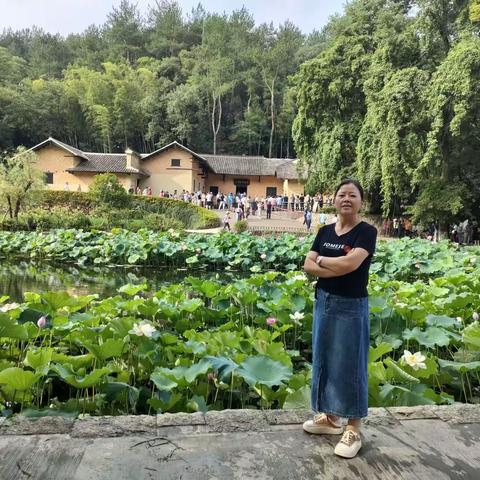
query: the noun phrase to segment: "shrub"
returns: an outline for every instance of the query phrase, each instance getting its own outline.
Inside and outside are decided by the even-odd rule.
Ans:
[[[54,228],[71,228],[82,229],[90,227],[91,223],[90,218],[80,210],[73,210],[61,207],[57,207],[50,210],[40,209],[32,209],[25,213],[21,217],[21,221],[26,230],[46,230]]]
[[[134,210],[147,211],[154,213],[160,213],[180,221],[187,228],[193,229],[200,228],[211,228],[220,226],[220,219],[216,213],[186,202],[168,198],[135,196],[132,202]]]
[[[42,193],[36,206],[51,209],[55,207],[74,208],[88,214],[94,206],[94,202],[88,193],[80,192],[49,190],[42,191]]]
[[[245,220],[238,220],[234,225],[234,229],[237,233],[241,233],[247,230],[248,228],[248,222]]]
[[[88,193],[97,205],[106,205],[118,208],[128,208],[130,204],[131,198],[125,188],[120,184],[116,175],[109,173],[103,173],[95,176]]]

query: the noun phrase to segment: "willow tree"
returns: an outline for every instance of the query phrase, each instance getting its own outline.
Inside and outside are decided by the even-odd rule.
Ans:
[[[415,67],[409,67],[395,72],[376,96],[375,101],[370,104],[358,138],[357,149],[357,172],[364,186],[369,192],[379,192],[381,196],[382,209],[385,215],[395,213],[395,206],[402,201],[407,203],[413,192],[413,174],[425,148],[425,141],[428,124],[424,97],[429,80],[429,74]]]
[[[435,193],[443,188],[449,191],[451,198],[456,198],[461,202],[453,202],[451,210],[437,219],[445,223],[450,220],[475,197],[477,203],[480,198],[480,189],[477,182],[480,172],[478,157],[480,150],[480,138],[478,134],[480,126],[480,38],[468,37],[453,47],[433,76],[431,84],[427,92],[426,100],[430,118],[430,128],[427,135],[427,149],[414,173],[415,182],[424,189],[428,189],[429,185],[436,185],[438,188],[431,188],[432,194],[429,199],[432,205],[437,205],[442,213],[447,199]],[[469,214],[468,209],[464,209],[464,215]]]

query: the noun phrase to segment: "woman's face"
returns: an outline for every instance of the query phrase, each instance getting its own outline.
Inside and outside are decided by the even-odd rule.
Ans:
[[[357,214],[360,210],[362,203],[360,192],[357,187],[353,184],[349,183],[342,186],[338,191],[335,197],[334,201],[334,205],[338,213],[344,215],[353,215]]]

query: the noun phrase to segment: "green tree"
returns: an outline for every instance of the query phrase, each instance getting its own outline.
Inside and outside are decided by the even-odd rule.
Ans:
[[[11,219],[17,219],[21,209],[34,199],[40,190],[45,187],[44,174],[35,166],[36,158],[36,153],[27,150],[23,147],[18,147],[15,154],[6,156],[0,164],[0,198],[5,202],[8,215]]]
[[[145,51],[145,45],[144,26],[137,4],[132,3],[128,0],[121,0],[120,4],[118,8],[114,7],[109,14],[105,28],[105,36],[111,55],[111,60],[115,61],[121,59],[125,60],[128,63],[133,63],[138,58],[144,55]]]
[[[425,152],[414,173],[416,183],[423,188],[431,183],[455,186],[471,193],[477,201],[480,197],[480,187],[471,180],[477,178],[480,168],[476,159],[480,150],[480,139],[477,133],[480,128],[480,119],[478,115],[480,107],[480,40],[474,37],[463,40],[453,47],[433,76],[426,98],[431,119],[430,128],[427,135],[427,146]],[[431,199],[436,204],[445,200],[441,197]],[[448,218],[438,218],[445,223]],[[466,195],[461,198],[465,204]]]
[[[98,206],[103,206],[115,208],[127,208],[130,204],[131,200],[129,195],[125,188],[120,184],[116,175],[108,173],[95,175],[93,182],[89,188],[89,194]]]

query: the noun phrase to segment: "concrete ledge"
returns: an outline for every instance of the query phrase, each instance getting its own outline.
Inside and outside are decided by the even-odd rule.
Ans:
[[[174,414],[170,413],[158,414],[156,418],[158,428],[173,426],[185,426],[202,425],[206,425],[205,415],[200,412],[190,414],[188,413],[178,413]]]
[[[426,406],[404,407],[386,407],[386,409],[394,418],[398,420],[419,419],[437,419],[439,418],[436,412],[436,406],[424,405]]]
[[[432,407],[439,418],[446,422],[458,424],[475,423],[480,423],[480,404],[475,405],[473,404],[465,404],[457,403],[457,404],[442,406],[436,406]]]
[[[311,410],[305,409],[300,409],[298,410],[264,410],[263,413],[268,424],[271,425],[280,425],[297,424],[301,424],[307,420],[312,418],[312,414]]]
[[[227,410],[229,409],[221,411],[210,411],[205,414],[206,423],[208,432],[230,432],[265,431],[269,430],[269,425],[262,411],[260,410],[251,410],[247,409],[243,410]]]
[[[156,435],[157,431],[157,422],[155,416],[141,415],[128,415],[124,416],[114,416],[92,417],[86,417],[75,421],[71,434],[72,437],[90,438],[97,437],[110,437],[140,435]]]
[[[55,417],[57,416],[31,418],[19,416],[15,416],[5,420],[0,425],[0,435],[25,435],[48,434],[66,434],[71,432],[74,424],[74,418]]]
[[[73,438],[89,438],[168,435],[176,432],[182,434],[242,432],[265,432],[288,428],[292,425],[299,425],[314,415],[308,409],[290,410],[236,410],[210,411],[206,413],[168,413],[149,416],[139,415],[88,417],[77,419],[53,417],[26,418],[19,415],[8,419],[0,418],[0,435],[39,435],[68,434]],[[452,424],[480,423],[480,405],[464,404],[455,404],[446,406],[429,406],[370,408],[368,417],[362,420],[365,425],[379,426],[391,426],[405,421],[422,420],[435,420]]]

